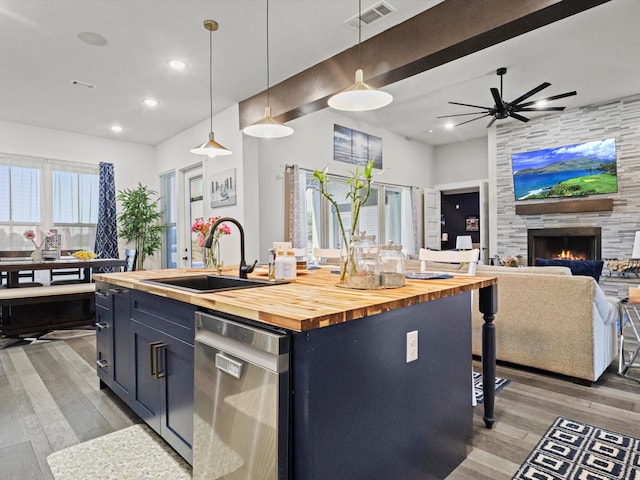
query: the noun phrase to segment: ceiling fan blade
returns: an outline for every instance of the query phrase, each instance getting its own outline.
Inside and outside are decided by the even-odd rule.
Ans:
[[[483,112],[472,112],[459,114],[440,116],[435,117],[438,118],[445,118],[462,116],[471,115],[477,115],[481,113],[491,113],[489,112],[491,111],[487,110]]]
[[[551,101],[564,98],[571,96],[577,95],[577,91],[570,91],[572,92],[568,92],[533,101],[528,102],[520,104],[519,107],[524,107],[532,105],[540,101]]]
[[[484,110],[491,110],[492,107],[490,107],[475,105],[463,103],[453,102],[448,102],[449,104],[465,106],[483,109]]]
[[[501,106],[503,105],[503,101],[497,88],[490,88],[490,90],[494,100],[496,106]]]
[[[516,111],[520,112],[525,111],[529,111],[533,112],[540,111],[564,111],[566,107],[542,107],[538,108],[533,107],[529,108],[517,108]]]
[[[486,128],[490,128],[497,119],[498,118],[494,116],[491,120],[487,125]]]
[[[465,121],[455,125],[455,127],[457,127],[471,122],[490,115],[488,112],[487,114],[479,116],[470,120]]]
[[[525,117],[514,112],[511,112],[510,115],[512,117],[523,122],[528,122],[529,120],[529,119]]]
[[[543,82],[543,83],[539,85],[533,89],[517,98],[510,103],[513,105],[515,105],[532,96],[536,94],[542,90],[550,86],[551,84],[547,82]]]

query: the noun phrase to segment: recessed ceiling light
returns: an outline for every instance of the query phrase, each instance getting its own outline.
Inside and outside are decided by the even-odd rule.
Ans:
[[[540,100],[536,102],[535,105],[537,108],[541,108],[547,105],[547,101],[545,100]]]
[[[432,134],[430,133],[433,133],[433,129],[429,129],[428,132],[428,133]]]
[[[99,34],[94,32],[81,32],[77,34],[77,38],[81,41],[88,44],[95,46],[103,46],[107,44],[106,38]]]
[[[445,128],[448,129],[453,129],[454,127],[454,123],[450,121],[445,124]]]
[[[119,125],[112,125],[111,128],[112,131],[116,133],[118,133],[122,132],[123,128]]]
[[[185,68],[186,66],[187,65],[183,62],[179,60],[170,60],[169,63],[170,67],[176,70],[181,70]]]
[[[158,105],[158,103],[155,99],[149,98],[148,98],[144,100],[144,104],[149,107],[154,107]]]

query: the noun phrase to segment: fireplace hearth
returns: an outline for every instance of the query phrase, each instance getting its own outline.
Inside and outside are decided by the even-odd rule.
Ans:
[[[567,228],[528,229],[528,265],[534,265],[535,258],[552,259],[585,260],[601,260],[601,227],[569,227]]]

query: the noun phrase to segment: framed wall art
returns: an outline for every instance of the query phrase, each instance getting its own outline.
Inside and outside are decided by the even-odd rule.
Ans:
[[[465,231],[468,232],[474,232],[479,231],[479,217],[477,216],[466,216],[465,219]]]
[[[351,129],[340,125],[334,124],[334,160],[363,166],[367,164],[370,160],[374,159],[374,168],[382,169],[382,139],[378,137],[362,132]]]
[[[210,175],[210,188],[211,208],[235,205],[237,202],[236,179],[236,168],[226,170],[214,173]]]

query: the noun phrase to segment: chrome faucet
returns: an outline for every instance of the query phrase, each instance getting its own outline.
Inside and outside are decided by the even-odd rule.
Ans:
[[[235,219],[231,217],[224,217],[217,220],[212,226],[210,230],[210,233],[205,242],[203,247],[210,249],[212,246],[215,232],[218,225],[225,222],[229,222],[234,224],[238,227],[240,234],[240,241],[241,257],[239,269],[239,277],[247,280],[247,274],[252,273],[257,263],[257,259],[251,266],[247,266],[245,260],[245,249],[244,230],[241,224]]]

